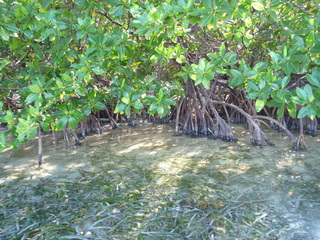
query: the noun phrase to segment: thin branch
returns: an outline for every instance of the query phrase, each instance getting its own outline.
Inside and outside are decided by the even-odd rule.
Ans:
[[[100,12],[101,11],[97,11],[95,12],[105,17],[111,22],[114,24],[118,25],[119,26],[123,27],[123,25],[117,22],[112,20],[110,16],[106,13]]]
[[[0,89],[11,90],[20,90],[20,88],[16,88],[6,87],[0,87]]]
[[[305,10],[298,5],[292,2],[290,2],[293,6],[297,8],[304,13],[308,15],[313,15],[313,14]]]

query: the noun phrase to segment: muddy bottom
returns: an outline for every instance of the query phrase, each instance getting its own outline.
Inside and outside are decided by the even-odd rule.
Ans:
[[[204,137],[192,138],[185,136],[173,137],[174,131],[170,125],[144,125],[133,128],[124,127],[114,130],[107,130],[100,136],[90,136],[82,141],[82,146],[66,148],[61,140],[58,150],[53,150],[50,136],[45,137],[43,166],[38,169],[36,160],[37,148],[33,142],[23,145],[18,153],[8,150],[0,154],[0,239],[289,239],[320,239],[320,150],[319,137],[306,137],[307,151],[292,151],[292,144],[285,134],[272,131],[265,131],[275,146],[254,147],[250,146],[248,133],[242,126],[233,126],[238,142],[230,143]]]

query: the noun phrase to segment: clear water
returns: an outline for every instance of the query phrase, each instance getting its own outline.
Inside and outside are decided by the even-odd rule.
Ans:
[[[276,232],[280,239],[320,239],[320,150],[319,137],[306,137],[307,151],[292,151],[292,144],[285,134],[272,131],[266,131],[268,136],[275,146],[254,147],[249,144],[249,137],[247,132],[242,126],[234,126],[235,135],[239,141],[232,143],[225,142],[208,138],[191,138],[187,136],[173,137],[174,132],[172,127],[168,125],[145,125],[134,128],[126,128],[105,131],[101,136],[88,136],[80,147],[66,148],[61,141],[57,150],[52,149],[52,142],[50,136],[45,136],[44,156],[42,168],[37,168],[37,149],[35,143],[31,142],[22,146],[20,151],[16,152],[8,150],[0,154],[1,163],[0,176],[1,191],[5,191],[5,187],[17,178],[34,180],[49,178],[55,181],[61,181],[77,179],[81,175],[81,171],[98,172],[104,169],[116,179],[120,188],[128,181],[132,181],[133,176],[127,176],[130,172],[130,168],[140,169],[141,175],[147,177],[143,172],[152,172],[155,177],[152,182],[164,194],[169,196],[173,192],[177,192],[182,196],[177,204],[181,207],[188,205],[188,198],[201,198],[197,195],[200,191],[202,199],[216,199],[222,211],[236,223],[234,229],[241,229],[243,224],[249,221],[242,217],[248,215],[255,217],[247,224],[255,229],[256,223],[269,224],[277,227],[270,227],[270,232],[261,234],[261,239],[275,239],[267,238]],[[240,231],[239,239],[247,239],[245,233]],[[216,239],[225,239],[217,234]],[[229,234],[221,230],[225,237]],[[183,189],[177,183],[183,183]],[[112,167],[117,165],[117,171]]]

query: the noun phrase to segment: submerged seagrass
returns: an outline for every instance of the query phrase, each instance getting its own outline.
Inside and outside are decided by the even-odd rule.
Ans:
[[[62,143],[57,151],[51,150],[50,139],[45,139],[44,146],[47,154],[42,168],[37,168],[34,151],[33,143],[28,143],[18,152],[6,151],[1,154],[0,187],[0,239],[7,239],[237,239],[320,239],[320,216],[319,165],[317,161],[320,151],[318,147],[319,139],[305,139],[309,147],[308,151],[292,151],[290,141],[284,141],[285,134],[270,132],[275,146],[267,146],[263,148],[252,147],[249,143],[247,130],[239,126],[233,126],[236,138],[242,141],[231,143],[204,138],[172,137],[174,129],[167,125],[145,125],[134,128],[124,128],[104,133],[101,137],[94,136],[86,138],[81,147],[65,149]]]

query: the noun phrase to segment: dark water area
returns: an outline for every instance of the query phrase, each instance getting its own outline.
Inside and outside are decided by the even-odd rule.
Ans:
[[[173,226],[166,237],[159,237],[160,228],[150,227],[139,233],[130,225],[130,232],[122,229],[122,234],[110,239],[129,239],[130,233],[138,239],[288,239],[320,239],[320,138],[306,136],[307,151],[293,151],[291,140],[284,134],[267,129],[266,133],[275,146],[252,147],[249,143],[249,136],[245,128],[233,125],[237,142],[230,143],[204,137],[192,138],[185,136],[174,137],[174,129],[168,125],[144,125],[133,128],[124,127],[114,130],[107,130],[100,136],[96,135],[87,137],[80,147],[66,148],[61,140],[58,150],[54,150],[50,136],[45,136],[44,156],[42,168],[38,168],[36,158],[37,150],[35,142],[26,143],[18,152],[8,150],[1,153],[0,184],[1,203],[7,202],[7,197],[22,186],[34,186],[48,179],[54,183],[78,181],[84,172],[93,173],[97,176],[108,175],[115,187],[115,192],[128,191],[133,183],[139,182],[141,193],[139,200],[156,199],[147,207],[154,209],[147,214],[155,214],[154,210],[166,205],[170,213],[175,211],[182,215],[191,210],[199,213],[182,221],[183,231]],[[96,232],[87,230],[94,237],[90,239],[103,239],[103,231]],[[5,232],[6,227],[0,226],[0,239],[9,239]],[[0,222],[6,220],[5,209],[1,209]],[[82,229],[88,223],[82,219]],[[136,220],[141,224],[148,220]],[[210,218],[210,211],[216,214]],[[199,230],[187,231],[193,227]],[[39,199],[37,195],[29,199]],[[77,230],[78,235],[85,230]],[[11,227],[12,234],[17,234]]]

